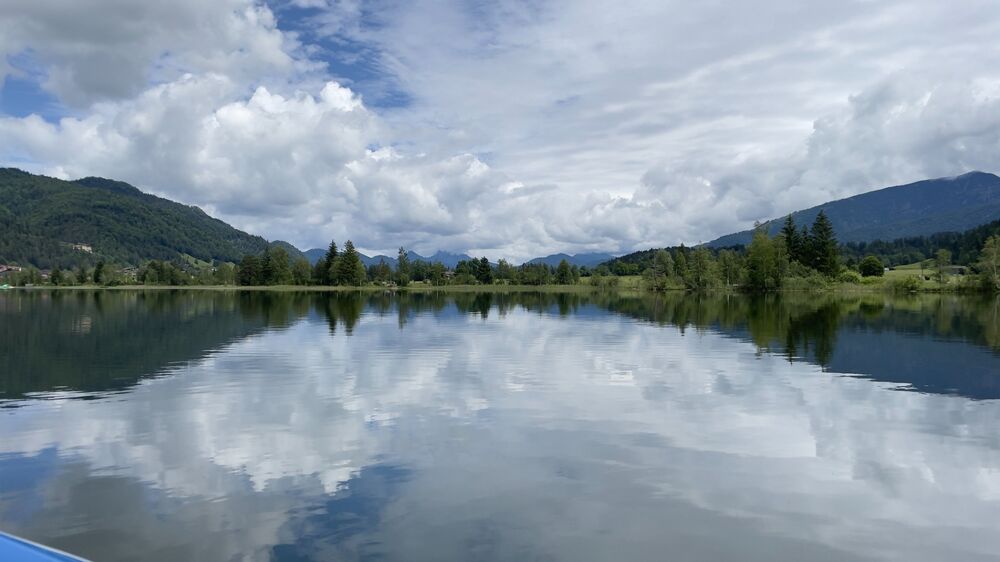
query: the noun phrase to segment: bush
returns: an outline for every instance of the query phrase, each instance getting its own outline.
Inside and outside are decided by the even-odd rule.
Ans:
[[[893,280],[892,285],[893,290],[899,292],[910,292],[910,293],[919,291],[922,286],[922,282],[920,278],[916,276],[908,276]]]
[[[800,290],[804,291],[813,290],[821,290],[829,288],[831,279],[812,269],[812,273],[804,277],[794,276],[786,277],[782,282],[782,289],[795,291]]]
[[[880,276],[884,275],[884,266],[880,260],[875,256],[869,255],[862,260],[859,266],[859,270],[862,276],[867,277]]]
[[[591,284],[595,287],[602,289],[610,289],[617,288],[619,284],[619,277],[614,275],[595,275],[591,277]]]
[[[858,284],[862,283],[862,279],[861,275],[857,272],[849,270],[843,270],[837,277],[837,281],[841,283]]]

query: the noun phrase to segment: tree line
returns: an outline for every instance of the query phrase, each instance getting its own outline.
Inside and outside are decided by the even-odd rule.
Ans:
[[[838,243],[832,224],[824,212],[820,212],[811,226],[797,226],[791,214],[787,217],[779,233],[771,237],[763,225],[758,224],[749,246],[713,249],[703,246],[688,248],[684,246],[637,252],[598,266],[594,275],[642,275],[648,287],[655,290],[685,289],[699,291],[722,289],[736,289],[754,292],[764,292],[785,289],[806,289],[828,286],[832,283],[863,283],[864,279],[882,277],[887,266],[878,255],[868,254],[859,259]],[[971,272],[956,289],[1000,290],[1000,234],[988,235],[990,224],[967,233],[946,239],[962,241],[962,255]],[[942,285],[946,284],[955,270],[951,250],[946,247],[933,251],[928,273]],[[893,281],[903,290],[916,290],[922,286],[922,280],[914,275]],[[970,247],[977,240],[981,240],[978,246]]]
[[[875,256],[888,267],[892,267],[934,259],[939,250],[946,250],[952,255],[953,264],[967,266],[975,265],[979,260],[981,251],[989,237],[1000,235],[1000,219],[962,232],[942,232],[927,236],[905,237],[888,241],[878,240],[867,242],[848,242],[841,247],[841,251],[847,265],[859,262],[867,256],[871,255]]]
[[[238,285],[253,286],[280,285],[303,285],[356,287],[368,284],[403,287],[415,282],[434,285],[479,285],[508,284],[527,285],[574,284],[589,273],[586,269],[570,264],[564,260],[556,267],[543,264],[523,264],[518,267],[503,259],[494,264],[485,257],[459,261],[452,270],[440,262],[411,261],[405,248],[399,248],[395,269],[383,260],[366,268],[352,241],[348,240],[342,249],[332,240],[325,254],[311,266],[303,258],[290,263],[287,252],[279,247],[271,247],[261,255],[246,255],[238,265],[236,277]]]
[[[332,240],[325,254],[313,265],[303,258],[292,259],[281,245],[271,245],[261,253],[246,254],[237,265],[226,262],[214,264],[152,260],[133,271],[99,261],[94,268],[54,269],[46,280],[37,269],[29,268],[7,277],[12,284],[97,285],[143,284],[148,285],[239,285],[243,286],[308,285],[357,287],[365,285],[404,287],[412,283],[443,285],[574,285],[589,277],[589,284],[598,288],[615,287],[621,275],[641,275],[647,288],[654,290],[740,290],[753,292],[824,287],[834,283],[860,283],[883,276],[887,265],[880,256],[870,253],[859,259],[839,245],[828,217],[821,211],[811,226],[798,226],[790,215],[777,235],[772,236],[759,224],[749,246],[714,250],[704,246],[689,248],[682,246],[640,252],[608,262],[592,270],[562,261],[554,267],[542,263],[514,265],[503,259],[493,264],[485,257],[461,261],[450,269],[440,262],[411,261],[405,249],[400,247],[395,268],[383,261],[366,268],[352,241],[348,240],[342,249]],[[952,246],[937,248],[928,264],[929,274],[944,286],[954,273],[953,261],[969,261],[969,273],[956,288],[1000,291],[1000,234],[988,234],[1000,221],[952,238],[929,238],[935,240],[953,240],[958,246],[959,260],[953,260]],[[913,276],[897,280],[903,290],[919,290],[924,280]],[[976,248],[967,247],[978,239],[983,241]]]

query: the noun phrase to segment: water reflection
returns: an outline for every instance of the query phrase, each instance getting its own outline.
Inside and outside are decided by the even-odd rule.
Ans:
[[[914,299],[702,299],[536,294],[515,295],[177,294],[172,297],[74,295],[63,311],[40,311],[43,326],[67,324],[59,338],[87,340],[96,331],[129,339],[125,354],[144,348],[160,357],[137,363],[125,391],[102,400],[74,400],[74,393],[48,391],[45,401],[17,397],[18,407],[0,411],[0,528],[102,560],[220,560],[595,560],[732,559],[749,560],[992,559],[998,550],[1000,502],[1000,403],[942,394],[894,391],[896,384],[830,374],[853,356],[852,346],[872,346],[884,357],[921,353],[930,343],[945,346],[950,357],[997,371],[989,303],[941,297]],[[35,295],[0,297],[6,326],[36,322],[32,308],[54,306]],[[77,340],[53,345],[88,351],[89,374],[129,359]],[[3,360],[34,370],[46,361],[15,354],[5,344]],[[205,336],[200,346],[169,326],[168,317]],[[101,379],[65,377],[63,387]],[[862,367],[876,365],[874,353],[856,359]],[[955,373],[939,372],[934,380],[950,380]],[[153,350],[162,340],[175,351]]]
[[[818,365],[829,371],[870,377],[880,381],[899,383],[905,389],[960,395],[976,399],[1000,399],[1000,378],[987,355],[1000,356],[1000,299],[960,296],[814,295],[806,294],[762,297],[669,295],[641,296],[610,293],[361,293],[140,291],[122,293],[41,291],[0,295],[0,361],[6,367],[0,375],[0,406],[16,405],[10,399],[40,397],[57,390],[79,391],[78,397],[92,398],[104,391],[128,388],[143,378],[161,374],[256,333],[285,329],[309,315],[324,317],[332,335],[339,329],[350,335],[365,314],[382,317],[395,314],[401,329],[416,315],[474,315],[485,320],[493,313],[502,318],[517,309],[561,316],[602,316],[604,310],[657,324],[714,331],[753,342],[761,353],[773,353]]]

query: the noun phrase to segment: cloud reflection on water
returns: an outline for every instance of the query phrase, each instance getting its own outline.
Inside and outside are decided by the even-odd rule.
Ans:
[[[462,315],[450,306],[402,315],[393,307],[345,313],[333,333],[319,306],[292,322],[220,346],[196,361],[172,367],[169,376],[141,380],[127,393],[89,401],[55,397],[1,412],[0,483],[32,471],[38,479],[0,486],[0,520],[4,528],[106,561],[148,548],[147,559],[346,560],[374,557],[411,560],[480,559],[604,560],[609,559],[989,559],[999,550],[997,516],[1000,512],[1000,403],[953,396],[892,391],[894,385],[823,372],[820,366],[760,352],[757,345],[715,329],[680,330],[589,307],[544,312],[516,307]]]

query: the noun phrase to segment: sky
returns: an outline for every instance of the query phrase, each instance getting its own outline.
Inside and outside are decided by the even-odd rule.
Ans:
[[[670,1],[414,0],[176,0],[172,2],[0,0],[0,164],[69,179],[93,175],[128,181],[146,191],[201,208],[242,229],[309,249],[350,238],[365,252],[392,252],[401,245],[427,254],[441,249],[518,260],[555,252],[622,252],[681,243],[696,244],[805,207],[891,185],[1000,167],[1000,2],[971,0],[687,2]]]

